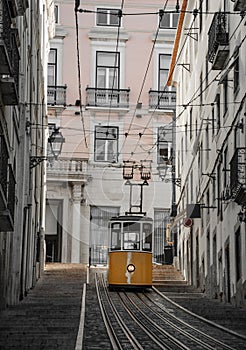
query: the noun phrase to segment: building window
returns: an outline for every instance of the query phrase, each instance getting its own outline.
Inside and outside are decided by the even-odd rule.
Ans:
[[[241,277],[242,272],[241,271],[241,255],[241,239],[240,228],[236,231],[235,238],[235,250],[236,268],[236,281],[238,281]]]
[[[223,82],[224,102],[224,116],[225,116],[228,109],[228,76],[225,76]]]
[[[159,57],[159,66],[158,85],[158,91],[163,91],[166,86],[169,70],[171,55],[169,54],[160,54]]]
[[[170,128],[164,127],[159,127],[158,130],[158,138],[157,157],[157,163],[160,164],[166,164],[166,165],[170,164],[171,152],[171,144],[172,132]]]
[[[111,52],[97,52],[96,61],[96,88],[113,89],[118,89],[119,87],[119,53]]]
[[[193,126],[192,122],[193,124],[193,110],[191,107],[189,115],[190,133],[190,139],[192,139],[193,133],[193,129],[192,131]]]
[[[95,161],[104,162],[117,162],[118,160],[118,127],[99,126],[95,126]]]
[[[171,243],[172,239],[171,235],[169,221],[170,223],[169,210],[167,209],[155,209],[154,212],[154,246],[153,250],[154,254],[154,261],[158,263],[163,263],[168,262],[166,257],[164,255],[164,247],[169,244]]]
[[[48,81],[48,86],[56,86],[57,80],[57,49],[50,49],[48,60],[48,76],[47,83]]]
[[[115,27],[120,25],[119,9],[113,9],[99,8],[98,7],[97,12],[96,22],[98,26],[115,26]]]
[[[234,78],[234,94],[236,94],[238,92],[239,88],[239,58],[238,56],[235,60],[234,67],[234,72],[233,70]]]
[[[211,122],[212,136],[214,136],[215,132],[215,115],[214,106],[212,106],[211,117]]]
[[[55,23],[59,23],[59,8],[57,4],[56,6],[55,4],[54,9]]]
[[[164,13],[161,20],[160,24],[160,28],[162,29],[177,28],[178,21],[179,15],[179,13]]]
[[[219,132],[221,124],[220,117],[220,94],[217,94],[216,97],[215,101],[216,105],[216,119],[217,133]]]

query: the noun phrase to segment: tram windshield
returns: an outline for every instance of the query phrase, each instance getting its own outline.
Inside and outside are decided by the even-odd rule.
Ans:
[[[110,222],[110,250],[131,250],[151,252],[152,250],[152,222],[122,221],[121,222]]]
[[[140,223],[132,222],[124,222],[123,225],[123,249],[126,250],[140,250]]]

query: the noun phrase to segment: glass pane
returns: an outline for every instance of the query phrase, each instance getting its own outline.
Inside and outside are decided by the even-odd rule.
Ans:
[[[171,55],[165,54],[161,54],[160,57],[160,67],[158,68],[163,69],[167,69],[169,70],[170,61],[171,59]]]
[[[159,91],[163,91],[166,85],[168,76],[168,70],[160,70],[159,83]]]
[[[107,25],[107,10],[103,9],[98,9],[97,12],[98,10],[97,17],[97,25]]]
[[[118,69],[116,68],[112,68],[110,69],[109,70],[109,88],[117,89],[118,87]]]
[[[49,65],[48,68],[48,77],[47,79],[48,85],[52,86],[56,85],[55,78],[55,66]]]
[[[98,161],[104,161],[105,159],[105,141],[103,140],[96,140],[95,160],[96,159]]]
[[[110,25],[113,25],[118,26],[119,24],[118,10],[111,10],[110,13]]]
[[[111,249],[114,250],[120,250],[121,248],[121,223],[112,223],[111,228]]]
[[[151,251],[152,249],[152,225],[147,223],[144,223],[143,226],[143,250],[147,251]]]
[[[161,21],[160,26],[162,28],[169,28],[170,26],[170,14],[168,13],[164,13],[164,14]]]
[[[49,55],[48,62],[51,63],[55,64],[56,62],[56,51],[55,49],[51,49],[49,53]]]
[[[123,235],[124,239],[123,244],[123,248],[126,250],[139,250],[140,248],[140,224],[138,223],[128,222],[130,223],[123,223]]]
[[[110,52],[98,52],[97,55],[97,65],[100,66],[111,67],[118,66],[118,55],[116,53]]]
[[[106,86],[106,69],[100,68],[98,68],[97,71],[97,87],[100,88],[105,88]]]
[[[117,153],[116,155],[117,149],[117,145],[116,141],[110,140],[108,140],[107,143],[108,152],[107,153],[107,160],[111,162],[114,161],[116,161]]]
[[[172,20],[173,19],[172,27],[177,28],[178,21],[179,17],[179,14],[178,13],[174,13],[173,16]]]

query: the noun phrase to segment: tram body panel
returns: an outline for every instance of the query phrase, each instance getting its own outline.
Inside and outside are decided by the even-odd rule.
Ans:
[[[109,264],[108,281],[109,285],[114,286],[144,286],[148,287],[152,286],[152,255],[151,253],[128,251],[122,251],[118,252],[109,252]],[[127,268],[130,265],[134,266],[135,270],[133,272],[129,272]]]

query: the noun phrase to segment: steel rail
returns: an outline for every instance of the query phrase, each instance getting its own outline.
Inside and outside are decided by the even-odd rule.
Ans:
[[[189,310],[183,307],[166,296],[153,286],[152,285],[152,290],[154,291],[169,302],[180,309],[189,314],[201,320],[206,323],[215,327],[227,333],[232,335],[245,341],[246,340],[246,336],[243,335],[218,324],[201,316],[196,314]]]
[[[224,349],[231,350],[238,350],[234,348],[209,335],[201,331],[195,327],[179,318],[166,309],[161,307],[154,301],[148,296],[144,292],[143,294],[151,303],[155,305],[167,315],[171,318],[172,318],[177,322],[202,336],[207,339],[218,345],[222,346]],[[198,344],[204,348],[213,350],[215,349],[215,345],[205,344],[202,340],[198,338],[193,334],[191,334],[186,331],[165,318],[163,315],[158,314],[159,318],[163,319],[164,322],[166,322],[173,327],[179,330],[180,330],[180,332],[193,340]],[[138,295],[142,303],[149,309],[153,312],[153,309]]]
[[[116,334],[115,328],[112,323],[104,305],[101,300],[102,298],[102,294],[99,289],[98,280],[100,277],[103,290],[107,303],[111,310],[111,317],[113,316],[117,322],[118,325],[121,329],[134,350],[144,350],[140,343],[137,340],[129,329],[125,324],[115,307],[108,293],[103,276],[96,274],[95,279],[97,291],[98,299],[101,310],[106,327],[110,340],[115,350],[119,349],[120,350],[124,348],[121,344]]]

